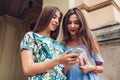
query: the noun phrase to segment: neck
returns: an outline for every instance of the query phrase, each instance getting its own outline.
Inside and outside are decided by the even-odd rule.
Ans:
[[[73,43],[82,44],[82,40],[78,37],[76,36],[72,36],[70,41],[67,41]]]
[[[79,41],[79,37],[75,36],[72,36],[71,39],[71,41]]]
[[[38,34],[43,35],[50,37],[50,32],[48,32],[44,30],[44,31],[39,32]]]
[[[65,42],[67,43],[64,43],[72,48],[74,48],[80,45],[81,43],[82,45],[82,43],[81,39],[75,38],[73,38],[72,40]]]

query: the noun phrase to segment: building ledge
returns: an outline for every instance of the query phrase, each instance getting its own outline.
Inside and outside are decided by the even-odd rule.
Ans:
[[[97,38],[98,42],[103,42],[107,41],[116,40],[120,39],[120,23],[116,23],[114,24],[105,26],[100,28],[94,29],[92,30],[92,34]]]

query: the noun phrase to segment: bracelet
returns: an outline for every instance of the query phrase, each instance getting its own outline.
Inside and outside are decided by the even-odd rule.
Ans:
[[[96,68],[92,71],[95,72],[97,70],[97,66],[94,67]]]

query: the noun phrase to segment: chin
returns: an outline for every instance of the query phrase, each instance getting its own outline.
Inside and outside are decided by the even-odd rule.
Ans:
[[[51,29],[51,31],[55,31],[57,29]]]
[[[77,34],[75,34],[75,33],[71,33],[72,36]]]

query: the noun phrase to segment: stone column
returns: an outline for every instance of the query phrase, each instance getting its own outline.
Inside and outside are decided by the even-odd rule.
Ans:
[[[25,27],[22,25],[22,21],[20,20],[7,15],[3,16],[1,16],[0,19],[0,29],[1,27],[0,32],[0,80],[25,80],[25,76],[24,78],[21,65],[20,59],[19,46],[22,36],[24,33],[24,31],[21,31],[24,29],[25,31]]]

